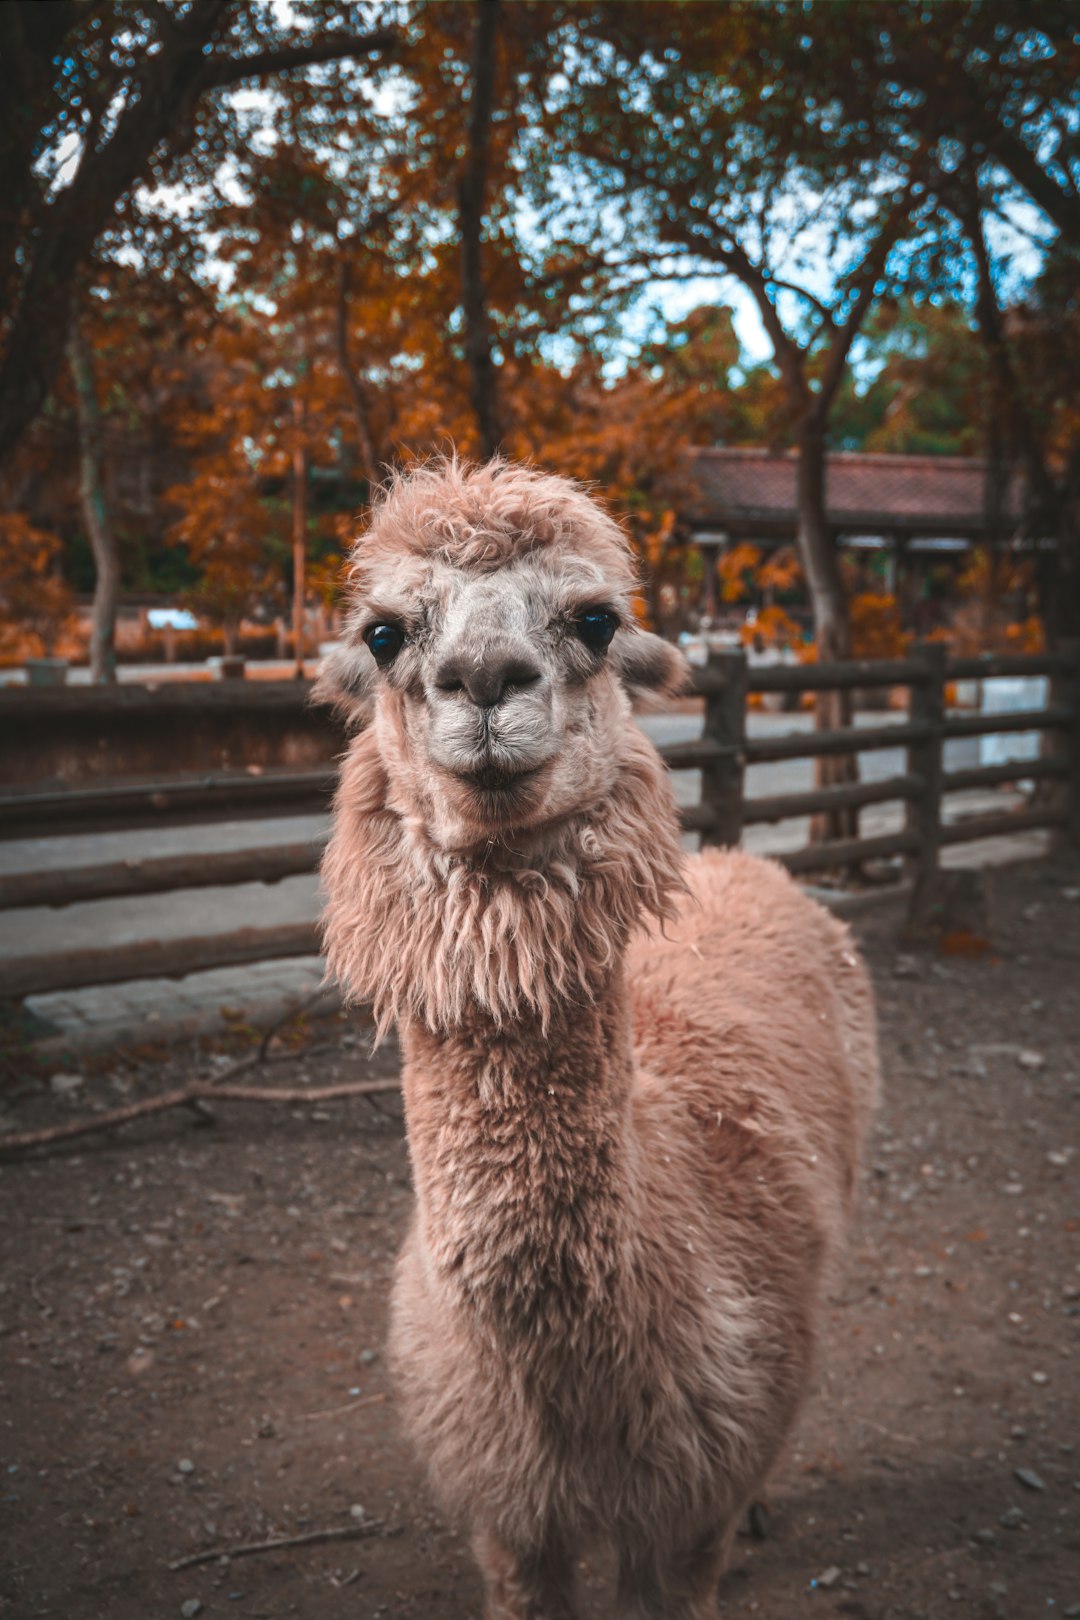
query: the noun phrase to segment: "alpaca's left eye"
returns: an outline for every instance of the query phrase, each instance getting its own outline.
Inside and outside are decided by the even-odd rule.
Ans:
[[[364,632],[364,638],[377,663],[381,666],[388,664],[399,651],[405,640],[404,631],[398,626],[386,623],[377,623]]]
[[[605,651],[611,641],[618,626],[617,616],[609,610],[601,608],[592,608],[579,614],[573,626],[579,638],[590,650],[598,653]]]

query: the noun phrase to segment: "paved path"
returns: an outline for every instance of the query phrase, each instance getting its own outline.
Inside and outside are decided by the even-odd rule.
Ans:
[[[319,958],[311,956],[193,974],[179,980],[147,979],[126,984],[60,992],[28,998],[27,1007],[59,1040],[77,1044],[108,1043],[124,1033],[158,1034],[223,1026],[234,1019],[262,1021],[283,1005],[310,993],[322,979]],[[21,955],[223,931],[248,926],[314,921],[319,911],[318,880],[313,873],[266,884],[183,890],[164,896],[146,896],[0,913],[0,964]],[[210,852],[316,839],[325,826],[325,817],[310,815],[136,831],[0,841],[0,872],[49,870],[118,859],[194,851]],[[1042,854],[1045,835],[1034,833],[947,850],[949,865],[989,864]],[[752,797],[811,787],[813,762],[804,760],[756,766],[748,771],[747,792]],[[756,825],[746,830],[745,846],[761,853],[782,853],[807,843],[808,821],[804,818],[774,826]],[[642,725],[658,744],[688,740],[701,730],[698,715],[646,716]],[[752,713],[748,721],[752,735],[773,735],[812,727],[812,716]],[[863,810],[860,827],[867,836],[898,829],[903,811],[900,805],[874,805]],[[904,770],[902,749],[876,751],[860,756],[864,777],[875,780]],[[948,803],[950,815],[1006,806],[1010,799],[1000,792],[958,795]],[[977,742],[965,739],[946,745],[948,768],[977,763]],[[701,792],[698,772],[679,772],[673,779],[680,804],[696,803]],[[877,725],[890,716],[866,715],[859,722]]]

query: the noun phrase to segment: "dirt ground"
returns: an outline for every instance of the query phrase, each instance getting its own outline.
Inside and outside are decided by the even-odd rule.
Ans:
[[[213,1127],[184,1110],[38,1156],[6,1160],[0,1170],[0,1474],[0,1616],[135,1620],[173,1616],[457,1620],[477,1615],[479,1591],[466,1548],[435,1512],[398,1428],[382,1348],[388,1287],[411,1196],[398,1097],[279,1108],[216,1104]],[[826,1343],[814,1396],[771,1488],[768,1538],[742,1540],[719,1597],[723,1616],[990,1617],[1080,1616],[1080,862],[1003,870],[991,876],[991,955],[912,954],[896,942],[897,915],[881,909],[856,923],[878,986],[887,1096],[867,1160],[863,1206],[842,1291],[828,1302]],[[0,1103],[8,1131],[74,1117],[222,1067],[246,1037],[228,1046],[112,1055],[61,1071],[9,1061]],[[300,1027],[295,1054],[263,1071],[259,1083],[306,1085],[394,1073],[394,1051],[367,1057],[365,1030],[340,1019]],[[188,1555],[326,1530],[338,1539],[171,1568]],[[582,1570],[589,1614],[603,1613],[604,1570]]]

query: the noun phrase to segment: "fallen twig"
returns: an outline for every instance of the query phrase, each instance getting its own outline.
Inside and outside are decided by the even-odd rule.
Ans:
[[[269,1045],[274,1036],[293,1019],[310,1010],[321,1001],[337,990],[336,984],[330,982],[322,984],[313,992],[290,1005],[288,1009],[266,1027],[262,1035],[256,1056],[260,1062],[267,1059]]]
[[[304,1421],[310,1421],[384,1403],[386,1399],[386,1394],[381,1392],[371,1395],[357,1398],[338,1406],[302,1414]]]
[[[915,1437],[898,1433],[885,1427],[864,1415],[860,1415],[858,1421],[893,1442],[906,1445],[915,1443]]]
[[[167,1566],[173,1572],[227,1558],[231,1559],[292,1548],[341,1541],[357,1540],[376,1535],[395,1535],[397,1530],[386,1530],[384,1520],[365,1519],[348,1526],[324,1529],[292,1536],[271,1538],[258,1542],[222,1546],[175,1560]]]
[[[224,1080],[195,1081],[157,1096],[113,1109],[99,1115],[41,1129],[0,1136],[0,1154],[55,1144],[201,1101],[221,1100],[251,1103],[287,1104],[309,1104],[398,1090],[398,1080],[391,1080],[344,1083],[318,1088],[249,1087],[233,1085]],[[234,1074],[257,1065],[258,1057],[254,1055],[226,1072]]]

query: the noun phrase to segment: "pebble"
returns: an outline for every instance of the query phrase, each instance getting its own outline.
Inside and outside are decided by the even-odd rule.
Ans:
[[[900,979],[911,979],[919,976],[919,969],[917,961],[913,957],[901,955],[896,958],[893,969],[893,977]]]
[[[1073,1620],[1080,1615],[1080,1603],[1069,1605],[1063,1612],[1067,1620]]]
[[[972,1539],[978,1544],[983,1545],[992,1546],[996,1544],[996,1538],[993,1530],[988,1528],[981,1528],[975,1532]]]
[[[1021,1049],[1017,1056],[1017,1061],[1022,1068],[1029,1070],[1037,1070],[1043,1068],[1046,1062],[1045,1056],[1039,1052],[1031,1049]]]
[[[1046,1487],[1045,1483],[1034,1470],[1026,1468],[1017,1468],[1013,1470],[1014,1477],[1028,1488],[1034,1491],[1045,1491]]]
[[[1031,1382],[1039,1386],[1044,1386],[1048,1384],[1049,1380],[1049,1376],[1045,1372],[1039,1371],[1035,1371],[1030,1374]]]
[[[59,1095],[68,1094],[82,1087],[84,1083],[82,1075],[77,1073],[69,1073],[57,1072],[50,1077],[50,1088],[53,1093]]]
[[[178,1470],[181,1474],[188,1475],[194,1472],[195,1468],[193,1461],[187,1458],[179,1459],[177,1466]]]
[[[1010,1506],[1001,1515],[999,1521],[1002,1526],[1008,1529],[1018,1529],[1027,1521],[1023,1510],[1017,1506]]]
[[[195,1597],[184,1602],[181,1606],[180,1613],[184,1620],[192,1620],[202,1612],[203,1606],[202,1602]]]
[[[364,1364],[372,1364],[378,1359],[378,1353],[375,1349],[366,1348],[359,1353],[359,1361]]]
[[[822,1588],[829,1589],[834,1585],[840,1577],[841,1571],[838,1566],[833,1565],[828,1567],[817,1579],[817,1585]]]

